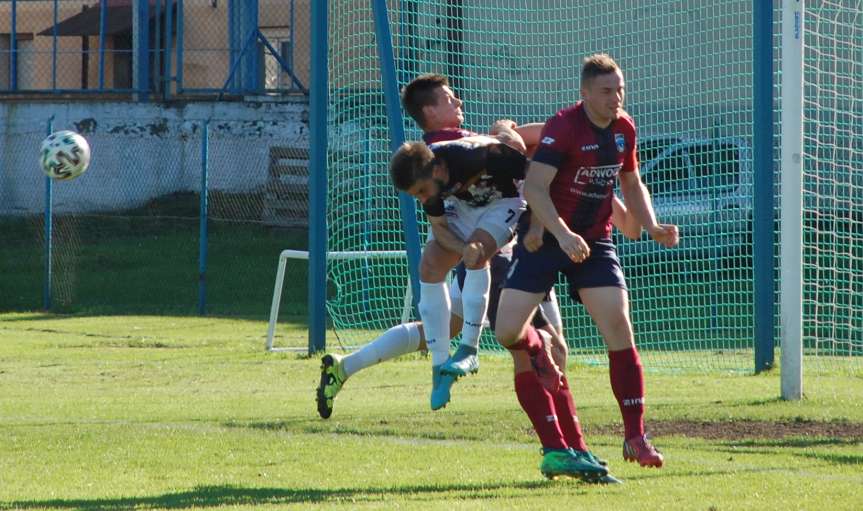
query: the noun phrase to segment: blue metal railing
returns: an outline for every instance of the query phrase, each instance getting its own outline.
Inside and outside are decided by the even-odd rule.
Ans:
[[[298,73],[294,63],[307,64],[310,41],[297,42],[293,25],[301,20],[295,0],[287,0],[273,10],[264,11],[257,0],[225,0],[211,4],[214,16],[205,18],[213,21],[208,27],[200,16],[189,17],[183,0],[138,0],[117,4],[104,0],[89,0],[92,5],[73,15],[68,15],[72,0],[8,0],[0,3],[0,32],[10,32],[7,49],[0,50],[0,75],[9,77],[0,81],[0,93],[100,94],[105,93],[138,93],[143,101],[151,96],[166,99],[185,94],[247,94],[300,92],[307,94],[307,68]],[[201,43],[191,47],[187,42],[226,32],[243,35],[208,47]],[[225,82],[235,65],[242,69],[238,80]],[[69,50],[70,38],[81,38],[80,50]],[[267,30],[274,30],[284,45],[269,44],[273,35]],[[243,47],[254,32],[258,35],[244,52]],[[231,11],[240,9],[246,15],[234,16]],[[269,64],[261,69],[262,56],[267,58]],[[117,25],[131,19],[129,28]],[[81,0],[73,0],[76,7],[81,5]]]

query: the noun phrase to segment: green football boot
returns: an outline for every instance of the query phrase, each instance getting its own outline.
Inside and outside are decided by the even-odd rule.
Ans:
[[[457,378],[477,373],[479,368],[479,364],[477,354],[477,349],[460,343],[457,349],[450,359],[441,366],[441,373],[451,375]]]
[[[445,407],[451,398],[450,389],[457,378],[449,374],[442,374],[441,369],[446,363],[432,367],[433,385],[430,397],[431,410],[437,410]]]
[[[326,354],[321,361],[321,371],[320,382],[316,393],[317,409],[320,416],[325,419],[329,418],[333,412],[334,400],[347,378],[345,374],[342,361],[343,356],[335,354]]]
[[[586,451],[587,456],[595,463],[604,467],[608,467],[608,463],[606,459],[600,458],[590,451]]]
[[[595,482],[609,475],[607,469],[595,463],[586,456],[583,451],[576,451],[572,449],[543,449],[543,458],[540,466],[540,470],[543,475],[550,479],[555,479],[562,476],[575,478],[590,482]]]

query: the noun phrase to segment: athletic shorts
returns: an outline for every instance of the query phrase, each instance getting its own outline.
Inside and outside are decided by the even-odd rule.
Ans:
[[[543,244],[537,252],[531,252],[526,249],[521,241],[517,243],[509,273],[504,287],[532,293],[547,293],[557,280],[559,272],[566,276],[569,286],[569,295],[576,301],[581,301],[577,290],[585,288],[616,287],[626,290],[627,286],[614,244],[611,239],[604,239],[588,242],[590,249],[590,256],[582,263],[575,263],[562,251],[553,235],[546,233]]]
[[[445,201],[445,215],[450,229],[463,241],[467,241],[476,229],[482,229],[489,233],[495,240],[498,247],[504,247],[514,236],[519,218],[526,208],[526,203],[522,198],[500,198],[483,207],[471,207],[463,201],[451,198]],[[430,229],[428,239],[434,239]]]

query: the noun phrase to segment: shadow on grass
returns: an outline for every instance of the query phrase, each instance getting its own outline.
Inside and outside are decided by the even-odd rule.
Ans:
[[[863,455],[857,454],[837,454],[815,453],[801,453],[795,455],[802,457],[824,461],[832,464],[843,465],[863,465]]]
[[[176,509],[229,506],[256,506],[347,501],[354,502],[383,502],[392,497],[401,496],[415,500],[426,500],[430,498],[446,498],[455,500],[499,497],[498,491],[515,489],[532,490],[556,484],[550,481],[508,481],[489,484],[412,485],[405,486],[340,488],[325,489],[315,488],[290,489],[286,488],[248,488],[233,486],[200,486],[191,490],[154,496],[83,499],[63,499],[29,500],[0,502],[0,509],[81,509],[101,511],[116,511],[130,509]],[[587,490],[574,485],[567,485],[570,491],[583,492]]]

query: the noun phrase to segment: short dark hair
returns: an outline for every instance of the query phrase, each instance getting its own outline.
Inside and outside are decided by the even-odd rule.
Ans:
[[[598,76],[612,73],[621,69],[618,65],[608,54],[602,53],[598,53],[584,58],[581,74],[581,85],[585,86],[589,81]]]
[[[419,179],[427,179],[431,177],[433,168],[434,154],[424,142],[415,141],[403,143],[391,158],[389,170],[392,181],[396,188],[403,191],[408,191]]]
[[[405,86],[402,92],[402,103],[404,108],[420,127],[426,126],[423,111],[424,106],[431,106],[435,105],[437,101],[436,90],[449,84],[447,77],[439,74],[433,74],[429,73],[418,76]]]

